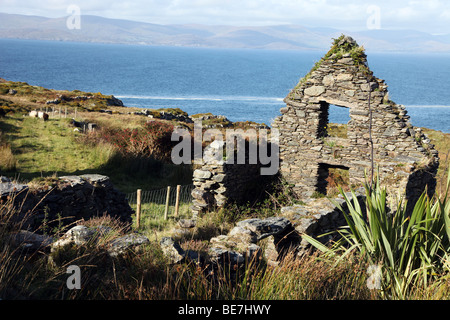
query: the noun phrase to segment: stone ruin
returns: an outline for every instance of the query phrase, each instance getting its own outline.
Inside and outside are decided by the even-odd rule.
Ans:
[[[86,174],[78,176],[64,176],[56,178],[50,178],[41,185],[32,182],[28,184],[16,183],[5,177],[1,177],[0,186],[0,205],[11,203],[15,209],[14,219],[20,223],[22,229],[32,232],[42,233],[44,223],[48,228],[48,232],[55,228],[71,225],[81,220],[88,220],[94,217],[100,217],[107,215],[116,219],[127,225],[131,225],[133,210],[129,205],[124,193],[115,188],[109,177],[97,174]]]
[[[209,253],[213,260],[229,259],[232,263],[241,263],[256,253],[261,253],[270,265],[277,265],[287,251],[300,257],[312,247],[301,235],[308,234],[324,244],[333,239],[332,232],[345,225],[346,221],[340,209],[348,210],[344,197],[329,192],[330,174],[335,170],[348,177],[348,187],[354,190],[359,205],[364,209],[365,201],[364,183],[369,182],[373,171],[374,176],[387,191],[393,201],[399,194],[408,201],[407,211],[411,210],[415,202],[425,190],[432,196],[436,185],[435,177],[439,164],[438,153],[420,128],[412,127],[405,107],[390,101],[386,83],[375,77],[369,68],[364,50],[351,38],[344,35],[334,40],[332,48],[290,92],[284,100],[286,106],[281,109],[281,115],[274,120],[273,127],[279,131],[279,158],[280,164],[278,174],[290,184],[302,203],[282,208],[275,218],[242,220],[226,235],[221,235],[210,240]],[[228,164],[221,160],[206,162],[194,172],[193,208],[194,216],[209,209],[223,207],[230,203],[245,200],[252,188],[261,187],[259,164]],[[350,120],[338,136],[330,132],[329,111],[331,105],[349,109]],[[205,156],[219,147],[214,141],[205,151]],[[179,259],[185,258],[188,254],[178,249]],[[352,198],[351,192],[347,191],[346,196]],[[332,197],[332,201],[321,195]],[[262,238],[267,242],[261,246]],[[326,233],[327,237],[317,237]]]
[[[233,163],[230,163],[226,160],[220,159],[216,159],[214,155],[226,148],[226,142],[220,142],[216,140],[206,147],[204,153],[203,164],[193,172],[193,180],[194,188],[192,192],[193,203],[191,207],[194,216],[206,212],[215,208],[220,208],[232,203],[245,203],[257,199],[260,194],[264,192],[264,188],[274,177],[261,175],[261,168],[263,167],[260,162],[250,164],[249,157],[250,144],[246,144],[245,151],[245,158],[242,164],[238,163],[237,155],[235,153]]]
[[[280,174],[293,186],[296,193],[302,198],[308,198],[316,193],[327,194],[327,180],[330,170],[339,169],[348,172],[350,186],[360,187],[372,174],[371,138],[373,143],[373,168],[382,185],[386,186],[391,195],[405,195],[407,200],[413,203],[427,187],[428,193],[433,195],[436,183],[435,176],[439,163],[437,151],[420,129],[412,126],[404,106],[398,105],[390,100],[385,81],[375,77],[369,68],[364,50],[351,38],[343,35],[334,41],[332,48],[290,92],[284,100],[287,105],[280,110],[282,115],[275,119],[273,127],[279,129]],[[328,130],[330,104],[349,109],[350,120],[347,125],[346,137],[333,137]]]
[[[279,132],[279,174],[290,184],[299,198],[306,201],[321,194],[326,196],[330,172],[337,169],[348,178],[349,187],[356,188],[361,187],[370,178],[372,170],[379,180],[382,186],[389,186],[388,190],[391,196],[404,195],[411,206],[426,188],[430,196],[434,191],[436,183],[435,177],[439,164],[438,153],[420,128],[413,127],[409,120],[405,107],[390,100],[387,86],[384,81],[375,77],[369,68],[364,48],[359,46],[352,38],[343,35],[334,41],[332,48],[290,92],[284,100],[286,106],[281,109],[281,115],[274,120],[273,125]],[[216,162],[205,162],[202,167],[194,171],[193,209],[194,215],[213,207],[222,207],[231,202],[242,200],[248,193],[251,186],[262,186],[258,180],[260,164],[226,164],[222,161]],[[334,137],[329,130],[329,110],[331,105],[348,109],[350,118],[343,133]],[[373,142],[373,166],[372,163],[372,146]],[[207,147],[205,154],[211,151]]]

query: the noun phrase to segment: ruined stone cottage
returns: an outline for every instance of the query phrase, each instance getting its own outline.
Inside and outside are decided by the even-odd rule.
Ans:
[[[359,187],[365,182],[365,174],[370,177],[372,165],[372,140],[373,144],[373,159],[376,175],[378,171],[381,184],[387,186],[391,195],[404,194],[408,200],[415,200],[427,186],[429,192],[433,193],[435,186],[435,176],[438,166],[438,154],[421,130],[412,126],[404,106],[398,105],[389,99],[387,87],[384,81],[375,77],[369,68],[364,50],[351,38],[343,35],[334,41],[332,48],[290,92],[284,101],[287,105],[280,110],[282,115],[275,119],[272,127],[279,128],[280,168],[281,175],[294,186],[295,192],[302,197],[310,197],[316,192],[327,194],[327,180],[330,170],[339,169],[347,172],[350,184]],[[350,118],[345,136],[335,137],[329,132],[329,105],[348,108]]]
[[[430,196],[434,191],[436,183],[435,177],[439,163],[437,151],[420,129],[412,126],[404,106],[398,105],[389,99],[387,87],[384,81],[375,77],[369,68],[364,48],[359,46],[352,38],[343,35],[334,41],[331,49],[291,91],[284,100],[286,106],[281,109],[281,116],[277,117],[272,125],[279,133],[279,174],[291,185],[300,199],[314,197],[318,194],[327,194],[330,171],[340,170],[340,174],[347,178],[348,187],[359,188],[368,180],[373,172],[383,186],[387,186],[391,196],[404,195],[411,206],[427,187]],[[258,180],[260,165],[227,164],[223,161],[210,161],[194,172],[193,209],[195,215],[212,207],[221,207],[230,202],[244,198],[252,185],[261,186]],[[348,109],[350,119],[345,128],[344,132],[337,136],[330,131],[329,118],[329,110],[331,105]]]

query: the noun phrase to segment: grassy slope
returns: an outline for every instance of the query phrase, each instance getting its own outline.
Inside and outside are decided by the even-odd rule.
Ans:
[[[160,168],[163,172],[152,172],[151,168],[147,169],[132,168],[130,164],[124,164],[117,159],[114,149],[108,145],[104,144],[93,147],[83,144],[78,138],[84,133],[76,132],[67,119],[50,119],[44,122],[42,119],[26,117],[19,115],[14,115],[1,119],[0,124],[0,130],[7,133],[7,139],[17,164],[15,170],[1,170],[1,174],[27,181],[37,177],[72,175],[90,173],[99,173],[109,176],[116,187],[125,192],[132,192],[139,188],[146,190],[162,188],[168,185],[181,184],[187,184],[191,181],[191,177],[186,178],[190,170],[169,165],[154,164],[156,168]],[[135,166],[142,165],[136,162]]]
[[[0,149],[2,154],[0,158],[0,175],[4,175],[24,181],[29,181],[37,177],[57,175],[57,176],[90,173],[99,173],[109,176],[116,187],[125,192],[132,192],[139,188],[146,190],[162,188],[168,185],[187,184],[191,182],[190,169],[154,163],[146,163],[144,169],[142,163],[125,164],[119,160],[111,146],[107,145],[89,146],[81,143],[79,137],[83,134],[75,131],[69,123],[71,118],[76,116],[76,120],[94,122],[102,126],[126,128],[135,128],[144,124],[147,118],[129,113],[136,108],[127,108],[108,104],[108,99],[112,96],[105,96],[99,93],[89,93],[78,91],[57,91],[29,85],[23,82],[11,82],[0,79],[0,115],[7,112],[7,116],[0,118]],[[41,119],[28,117],[27,113],[32,110],[48,110],[51,116],[52,107],[56,111],[62,110],[62,118],[57,113],[46,122]],[[62,96],[68,97],[67,101],[63,100],[57,105],[49,104],[45,102]],[[86,96],[94,98],[86,100],[69,100],[78,96]],[[113,111],[112,115],[95,111],[106,109]],[[11,89],[16,90],[15,94],[8,94]],[[68,116],[64,119],[64,114],[67,109]]]

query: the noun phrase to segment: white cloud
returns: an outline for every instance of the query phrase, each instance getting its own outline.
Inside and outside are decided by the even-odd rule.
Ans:
[[[450,23],[449,19],[450,1],[446,0],[371,0],[367,1],[357,0],[210,0],[126,0],[122,1],[108,0],[43,0],[39,1],[25,0],[0,0],[0,11],[9,13],[30,14],[57,17],[65,16],[67,7],[73,4],[78,5],[81,9],[82,14],[91,14],[114,18],[136,20],[162,24],[187,23],[250,25],[299,24],[310,26],[356,29],[365,29],[368,17],[367,8],[372,5],[380,7],[381,21],[381,28],[399,28],[420,29],[436,33],[450,33]]]

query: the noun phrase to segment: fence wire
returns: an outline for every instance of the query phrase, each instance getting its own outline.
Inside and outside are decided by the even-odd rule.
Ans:
[[[166,199],[167,195],[167,188],[164,188],[156,190],[141,191],[141,214],[155,218],[159,218],[163,216],[165,212]],[[179,214],[188,213],[189,206],[192,202],[192,197],[191,193],[194,187],[193,185],[185,185],[180,187],[179,206]],[[175,212],[177,186],[171,186],[170,190],[168,215],[173,215]],[[135,208],[137,204],[137,191],[126,194],[126,198],[132,208]]]

